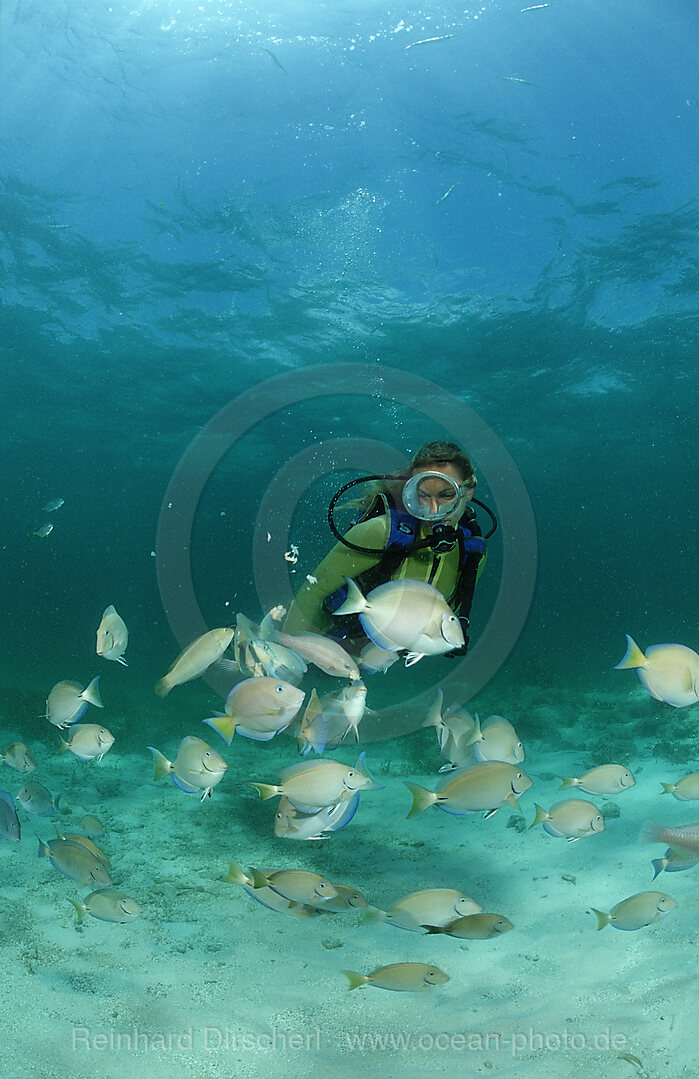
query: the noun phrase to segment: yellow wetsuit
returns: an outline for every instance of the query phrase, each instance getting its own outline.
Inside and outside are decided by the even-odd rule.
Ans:
[[[304,582],[291,605],[284,626],[284,632],[293,634],[308,631],[324,634],[332,634],[334,617],[323,609],[323,600],[345,583],[345,576],[354,579],[375,565],[383,558],[390,522],[386,514],[355,524],[346,535],[352,543],[380,550],[378,554],[365,554],[353,550],[338,542],[312,573],[317,582]],[[438,589],[450,603],[455,593],[459,576],[460,562],[459,548],[456,544],[452,550],[442,554],[436,554],[429,548],[423,548],[406,555],[389,579],[411,578],[428,582]],[[421,526],[419,538],[427,534],[427,526]],[[477,571],[479,576],[486,559],[482,557]]]

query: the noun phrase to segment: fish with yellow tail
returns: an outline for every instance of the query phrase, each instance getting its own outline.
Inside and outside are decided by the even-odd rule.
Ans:
[[[693,801],[699,799],[699,773],[692,773],[685,776],[676,783],[672,784],[663,783],[663,793],[670,793],[679,801]]]
[[[482,912],[458,918],[445,926],[426,924],[421,927],[429,934],[446,934],[458,939],[471,940],[480,940],[491,939],[513,929],[513,924],[504,916],[492,913]]]
[[[53,686],[46,700],[45,718],[60,730],[77,723],[85,712],[89,704],[103,709],[103,704],[98,690],[99,676],[97,676],[83,689],[79,683],[69,680],[62,681]]]
[[[346,576],[347,598],[332,614],[336,616],[358,614],[363,630],[374,644],[387,651],[407,651],[404,665],[409,666],[428,655],[439,655],[463,647],[464,639],[461,624],[438,589],[426,582],[413,579],[403,579],[384,583],[371,590],[365,597],[352,579]]]
[[[0,753],[0,760],[13,770],[25,774],[34,770],[37,766],[37,762],[28,748],[24,743],[18,742],[12,742],[6,746],[4,750]]]
[[[141,908],[130,898],[116,888],[106,887],[92,892],[81,902],[68,898],[76,911],[80,924],[87,914],[98,920],[118,924],[125,924],[134,920],[141,912]]]
[[[174,687],[183,684],[201,676],[211,666],[221,658],[233,639],[234,629],[230,627],[223,627],[208,631],[197,638],[182,651],[163,678],[155,684],[155,693],[162,697],[167,696]]]
[[[263,800],[284,795],[296,809],[310,814],[335,805],[342,799],[351,799],[358,791],[382,789],[366,771],[365,754],[361,752],[353,768],[331,759],[321,758],[304,761],[280,771],[281,783],[277,785],[253,782],[251,786],[255,787]]]
[[[39,838],[38,858],[47,857],[52,865],[65,875],[79,883],[112,886],[112,880],[109,873],[102,860],[84,846],[67,839],[58,838],[45,843]]]
[[[557,838],[565,838],[571,843],[588,836],[604,831],[605,825],[604,819],[598,808],[591,802],[580,799],[567,799],[554,804],[549,811],[544,810],[541,806],[535,803],[535,818],[529,828],[542,824],[545,831],[550,835]]]
[[[375,907],[370,907],[365,916],[364,921],[369,923],[383,921],[403,929],[419,933],[426,923],[433,925],[445,926],[460,918],[481,912],[481,908],[474,900],[455,889],[439,888],[419,891],[405,896],[395,902],[385,911]]]
[[[654,891],[648,891],[635,894],[615,905],[609,913],[591,908],[597,919],[599,931],[609,925],[619,930],[628,931],[635,931],[648,925],[656,923],[677,907],[677,903],[668,895]]]
[[[364,974],[351,970],[345,970],[344,973],[348,979],[350,990],[367,985],[391,991],[408,992],[423,991],[446,983],[450,977],[436,966],[419,963],[398,963],[380,967],[369,974]]]
[[[219,713],[202,721],[213,729],[230,745],[235,732],[256,741],[268,741],[289,726],[304,701],[305,693],[293,685],[280,679],[268,676],[262,676],[245,679],[234,686],[226,697],[224,713]]]
[[[105,659],[114,661],[122,665],[127,666],[124,654],[128,644],[128,628],[112,604],[104,610],[97,632],[96,653]]]
[[[506,804],[519,808],[518,797],[533,786],[530,777],[514,765],[496,761],[488,761],[452,772],[439,781],[435,793],[410,781],[405,782],[413,797],[413,803],[407,819],[412,818],[433,805],[445,812],[456,815],[466,815],[483,812],[487,819]]]
[[[635,786],[635,778],[626,766],[615,764],[608,764],[595,767],[587,771],[583,775],[576,777],[562,777],[559,790],[576,788],[593,795],[613,795]]]
[[[662,858],[650,860],[654,870],[653,881],[662,871],[671,872],[676,872],[685,871],[694,867],[699,861],[699,853],[682,852],[668,848]]]
[[[639,679],[648,693],[657,700],[678,708],[693,705],[699,700],[699,655],[691,649],[681,644],[661,644],[650,646],[644,654],[634,640],[627,634],[627,650],[624,656],[614,669],[636,669]]]
[[[350,823],[359,805],[360,795],[358,791],[350,798],[340,800],[336,805],[330,806],[310,814],[299,811],[285,797],[281,798],[275,815],[274,833],[277,837],[300,841],[316,841],[328,838],[331,832],[340,830]]]
[[[211,797],[213,789],[222,779],[228,766],[221,756],[204,741],[194,736],[187,736],[181,742],[174,761],[170,761],[159,751],[153,747],[147,747],[153,755],[155,781],[169,774],[175,786],[187,793],[199,793],[202,803],[206,797]]]
[[[70,751],[77,759],[84,761],[101,761],[103,757],[111,748],[114,743],[115,739],[111,732],[98,724],[78,724],[70,728],[68,740],[61,738],[60,754]]]

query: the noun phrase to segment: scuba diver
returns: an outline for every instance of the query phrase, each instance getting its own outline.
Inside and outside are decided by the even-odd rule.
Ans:
[[[336,639],[349,651],[356,654],[368,640],[356,614],[332,616],[348,596],[345,576],[353,579],[364,595],[387,581],[408,578],[427,582],[439,590],[461,622],[465,645],[445,654],[450,657],[465,655],[469,644],[468,627],[475,585],[485,564],[486,542],[498,524],[489,508],[472,496],[477,482],[471,461],[455,443],[443,441],[425,443],[416,453],[405,471],[395,475],[362,477],[343,486],[330,501],[328,521],[338,541],[299,590],[284,622],[284,632],[291,635],[310,631]],[[335,524],[334,508],[341,495],[352,486],[376,480],[369,496],[358,504],[362,508],[344,537]],[[484,537],[471,504],[472,500],[486,511],[494,524]]]

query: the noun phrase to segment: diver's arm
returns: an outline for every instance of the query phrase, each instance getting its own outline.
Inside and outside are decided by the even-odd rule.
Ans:
[[[380,551],[376,554],[365,554],[355,551],[339,542],[334,546],[312,573],[317,583],[304,581],[289,609],[283,628],[285,633],[293,634],[303,632],[327,633],[332,627],[333,618],[323,610],[323,600],[345,583],[344,576],[354,578],[373,566],[381,559],[386,538],[388,519],[383,515],[358,524],[349,529],[347,536],[353,543]]]

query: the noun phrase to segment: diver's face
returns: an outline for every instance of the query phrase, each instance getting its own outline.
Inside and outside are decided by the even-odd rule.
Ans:
[[[463,477],[457,468],[451,463],[439,463],[441,464],[416,470],[412,475],[418,475],[423,472],[432,472],[437,471],[451,478],[459,485],[461,497],[456,496],[452,485],[443,481],[438,476],[426,476],[424,480],[418,483],[417,493],[421,505],[427,512],[434,514],[445,508],[449,503],[453,503],[455,512],[462,510],[464,502],[470,500],[473,495],[473,489],[463,487]],[[451,521],[452,513],[443,520]]]

